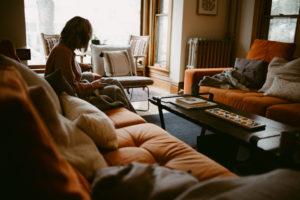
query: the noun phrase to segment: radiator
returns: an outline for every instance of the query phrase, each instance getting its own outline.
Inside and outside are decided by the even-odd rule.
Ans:
[[[187,68],[189,69],[200,68],[211,68],[226,67],[230,67],[231,63],[231,56],[232,42],[229,40],[213,40],[198,38],[191,38],[188,40],[187,49]]]

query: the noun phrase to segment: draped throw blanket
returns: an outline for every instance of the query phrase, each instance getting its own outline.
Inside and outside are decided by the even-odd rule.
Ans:
[[[234,69],[232,70],[225,70],[221,73],[211,76],[204,76],[202,80],[201,79],[198,85],[201,86],[209,86],[221,88],[226,89],[232,89],[249,90],[246,85],[249,85],[249,83],[243,75],[238,72]]]

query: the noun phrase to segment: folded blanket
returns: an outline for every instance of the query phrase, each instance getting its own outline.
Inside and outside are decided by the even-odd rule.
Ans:
[[[115,200],[124,199],[137,200],[144,199],[159,200],[157,199],[166,200],[170,200],[175,198],[184,191],[199,182],[197,179],[188,173],[183,171],[173,170],[154,164],[143,164],[134,162],[128,165],[109,167],[100,169],[94,179],[92,186],[92,191],[91,195],[93,200],[100,199],[117,199]]]
[[[221,88],[226,89],[232,89],[249,90],[247,87],[249,84],[245,77],[234,69],[232,70],[225,70],[221,73],[211,76],[204,76],[202,80],[201,79],[198,85],[201,86],[209,86]]]

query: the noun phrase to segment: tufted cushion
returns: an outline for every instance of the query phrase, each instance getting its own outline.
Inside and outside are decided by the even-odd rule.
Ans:
[[[119,144],[118,150],[106,153],[104,155],[108,164],[112,166],[124,164],[127,164],[134,161],[145,163],[157,163],[160,165],[173,169],[185,171],[191,170],[192,174],[199,180],[203,180],[215,177],[234,176],[233,174],[223,167],[205,156],[197,152],[192,148],[186,144],[171,135],[156,125],[148,123],[144,123],[118,129],[117,132]]]
[[[12,67],[5,67],[0,66],[0,111],[1,143],[0,147],[1,163],[0,167],[1,173],[1,197],[11,199],[60,199],[64,200],[83,199],[90,199],[88,185],[87,181],[65,160],[60,155],[49,133],[49,132],[31,101],[28,92],[26,84],[19,73]]]
[[[142,123],[146,123],[146,121],[140,116],[122,107],[114,109],[104,111],[107,116],[111,119],[115,127],[116,128],[120,128],[128,126]]]
[[[287,60],[291,60],[293,58],[293,54],[295,49],[295,44],[293,43],[288,43],[273,41],[256,39],[252,45],[248,53],[246,58],[249,59],[253,59],[258,60],[262,59],[269,64],[274,57],[278,57],[283,58]]]

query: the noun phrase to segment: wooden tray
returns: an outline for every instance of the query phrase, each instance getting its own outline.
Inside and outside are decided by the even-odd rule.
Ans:
[[[265,128],[265,124],[260,123],[253,120],[237,114],[224,110],[220,108],[213,108],[209,109],[204,110],[208,113],[220,118],[228,121],[242,127],[249,129],[254,129]]]

